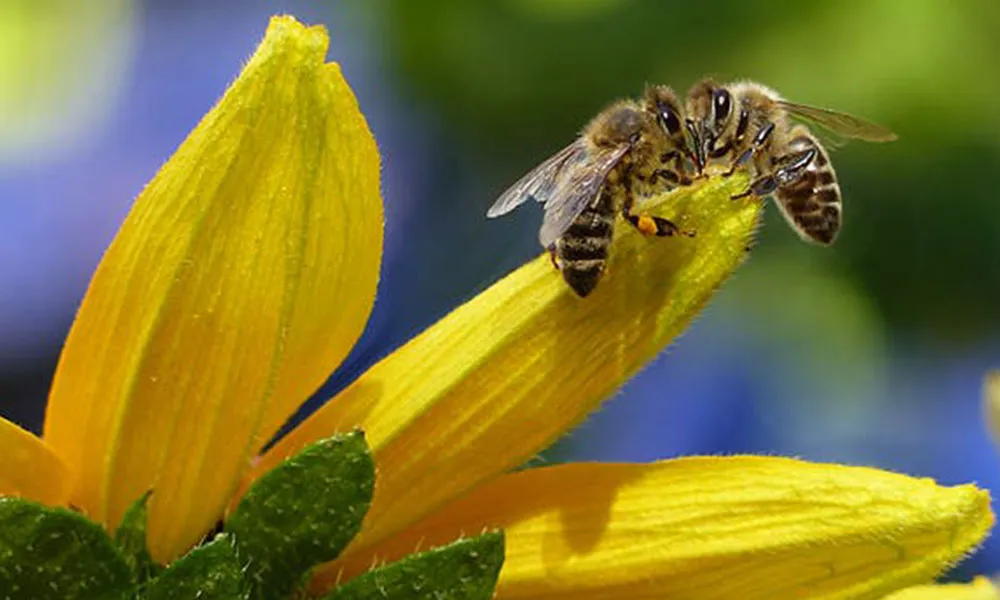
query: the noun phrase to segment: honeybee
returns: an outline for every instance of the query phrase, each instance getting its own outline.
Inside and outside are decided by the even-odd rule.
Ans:
[[[634,212],[635,198],[674,186],[691,184],[686,161],[694,161],[680,101],[670,87],[664,86],[646,87],[642,101],[624,100],[612,104],[590,121],[574,141],[530,171],[500,195],[486,214],[491,218],[503,215],[532,198],[544,205],[544,215],[539,237],[540,244],[550,252],[554,266],[560,270],[565,281],[579,297],[586,297],[596,287],[605,269],[617,213],[643,234],[659,236],[694,235],[667,219]]]
[[[731,158],[727,176],[751,160],[755,177],[746,191],[733,198],[774,195],[784,217],[803,239],[826,245],[832,244],[840,230],[842,218],[842,198],[836,175],[827,151],[819,140],[804,124],[792,122],[791,117],[814,123],[842,136],[874,142],[885,142],[897,139],[896,135],[884,127],[841,112],[785,101],[774,90],[748,80],[718,86],[710,78],[693,85],[688,95],[685,108],[689,127],[695,140],[695,161],[700,168],[710,161]]]

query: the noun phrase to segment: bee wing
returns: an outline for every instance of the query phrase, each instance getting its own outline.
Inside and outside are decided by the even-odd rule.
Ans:
[[[850,137],[826,129],[818,128],[811,128],[810,132],[821,144],[830,153],[837,151],[849,143]]]
[[[487,218],[493,218],[506,214],[529,199],[534,198],[541,203],[545,203],[553,191],[567,172],[568,168],[586,158],[587,152],[583,139],[578,139],[573,143],[567,146],[537,166],[504,191],[497,199],[487,212]]]
[[[628,143],[590,153],[584,146],[584,156],[552,192],[546,203],[543,223],[539,233],[539,241],[543,247],[549,247],[571,226],[574,220],[583,210],[597,199],[609,174],[631,147]]]
[[[897,140],[898,136],[885,127],[839,111],[784,101],[778,103],[790,113],[801,118],[811,121],[843,136],[873,142],[885,142]]]

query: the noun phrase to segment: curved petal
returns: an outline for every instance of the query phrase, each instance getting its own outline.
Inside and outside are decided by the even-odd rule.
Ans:
[[[378,153],[351,91],[335,65],[323,64],[329,38],[322,28],[306,28],[288,17],[273,19],[264,40],[235,83],[143,191],[96,272],[63,351],[48,406],[44,436],[81,476],[73,500],[94,518],[114,527],[130,504],[150,486],[149,543],[154,559],[167,560],[198,540],[220,516],[251,457],[288,416],[333,370],[359,336],[373,302],[381,251],[382,225]]]
[[[380,362],[268,452],[252,474],[259,474],[311,441],[360,425],[373,449],[379,471],[374,502],[351,549],[365,546],[404,528],[443,503],[482,482],[523,463],[579,422],[682,331],[725,279],[741,264],[758,217],[759,203],[730,201],[747,183],[744,173],[727,179],[720,178],[661,197],[658,207],[682,226],[697,230],[697,238],[647,239],[625,224],[617,228],[607,275],[587,299],[576,298],[544,255],[506,277]]]
[[[497,598],[559,599],[656,598],[742,599],[749,600],[875,598],[899,588],[927,581],[962,557],[983,539],[993,522],[988,493],[969,485],[945,488],[930,481],[867,468],[820,464],[770,457],[684,458],[652,464],[574,464],[519,472],[490,482],[394,539],[367,552],[344,558],[325,568],[318,583],[326,585],[366,570],[375,561],[388,560],[490,527],[503,527],[506,533],[506,557],[497,590]]]
[[[50,505],[65,505],[69,499],[72,480],[68,467],[45,442],[11,422],[0,418],[0,468],[0,496],[17,496]]]
[[[949,584],[917,586],[905,589],[888,596],[883,600],[1000,600],[1000,592],[991,580],[985,577],[977,577],[972,582],[965,584]]]

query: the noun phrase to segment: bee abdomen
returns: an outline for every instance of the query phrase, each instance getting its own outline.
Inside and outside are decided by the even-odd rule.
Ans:
[[[562,274],[565,281],[579,296],[584,297],[593,291],[602,276],[607,259],[611,239],[610,235],[593,237],[575,237],[566,235],[557,242],[557,253]]]
[[[560,251],[560,257],[567,262],[579,261],[600,260],[607,259],[610,242],[610,237],[605,236],[595,237],[579,237],[565,236],[562,240]]]
[[[584,210],[573,222],[564,235],[564,237],[574,237],[578,238],[589,237],[603,237],[610,238],[614,225],[614,214],[613,210],[604,211],[602,206]]]
[[[832,243],[838,234],[841,224],[842,203],[840,190],[829,164],[824,168],[809,172],[799,183],[779,188],[777,197],[800,231],[809,238],[819,243],[827,245]]]
[[[567,284],[581,297],[585,297],[591,293],[595,288],[601,277],[606,263],[606,259],[592,259],[590,260],[578,260],[565,262],[562,266],[562,275]]]
[[[610,237],[594,237],[584,238],[564,237],[556,248],[559,255],[563,278],[572,289],[581,297],[585,297],[595,288],[601,277],[607,260]]]
[[[574,221],[572,225],[557,242],[556,250],[564,280],[579,296],[584,297],[593,291],[600,279],[605,267],[614,227],[614,213],[605,211],[602,203],[597,206],[583,211]]]

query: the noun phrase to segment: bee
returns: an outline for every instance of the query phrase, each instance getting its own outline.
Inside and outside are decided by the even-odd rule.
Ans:
[[[685,162],[694,160],[680,100],[668,86],[649,86],[640,101],[624,100],[612,104],[591,120],[573,142],[537,166],[501,194],[487,212],[489,218],[502,216],[532,198],[544,206],[544,215],[538,240],[550,253],[553,263],[573,291],[580,297],[586,297],[594,290],[604,272],[618,213],[645,236],[695,235],[667,219],[634,212],[635,198],[692,182]]]
[[[729,158],[730,166],[725,175],[730,175],[738,168],[750,162],[755,176],[747,190],[732,198],[774,196],[785,219],[803,239],[825,245],[833,243],[841,227],[842,217],[842,195],[827,149],[805,124],[793,122],[792,117],[816,124],[844,137],[876,142],[894,141],[898,137],[886,128],[846,113],[785,101],[774,90],[748,80],[718,86],[710,79],[704,79],[693,86],[686,100],[687,125],[695,139],[695,161],[700,168],[710,161]]]

